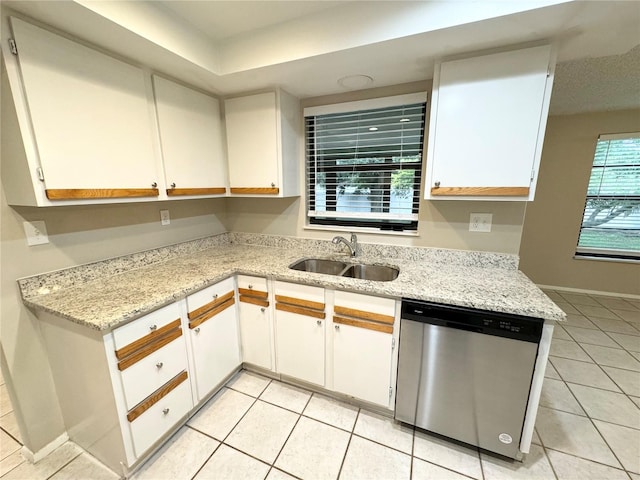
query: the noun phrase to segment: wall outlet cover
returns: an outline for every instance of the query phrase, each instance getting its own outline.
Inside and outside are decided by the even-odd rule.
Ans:
[[[49,243],[46,225],[44,221],[35,221],[31,222],[24,222],[23,225],[28,245],[31,246]]]
[[[486,233],[491,232],[492,218],[492,214],[488,213],[471,213],[470,216],[469,231],[474,232],[482,232]]]
[[[161,210],[160,213],[161,221],[161,225],[166,226],[166,225],[170,225],[170,219],[169,210]]]

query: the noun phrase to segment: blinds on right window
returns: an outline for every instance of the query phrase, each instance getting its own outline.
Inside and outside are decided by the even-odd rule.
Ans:
[[[625,259],[640,259],[640,132],[625,134],[601,135],[597,142],[577,248],[577,255]]]

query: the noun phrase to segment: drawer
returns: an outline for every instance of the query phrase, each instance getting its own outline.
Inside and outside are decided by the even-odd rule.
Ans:
[[[232,276],[231,278],[222,281],[201,290],[187,297],[188,312],[192,312],[195,311],[219,299],[230,292],[234,293],[234,280]]]
[[[370,313],[395,318],[395,308],[396,300],[388,298],[359,294],[349,292],[335,291],[334,309],[337,314],[365,318],[368,316],[359,313]]]
[[[130,422],[131,433],[136,456],[139,457],[146,451],[185,416],[193,407],[193,403],[189,379],[187,378],[174,389],[134,420]]]
[[[251,290],[255,290],[263,292],[267,292],[267,282],[266,278],[249,276],[242,275],[238,275],[237,280],[239,289]]]
[[[118,350],[150,334],[152,334],[176,320],[180,321],[180,311],[177,303],[172,303],[114,330],[113,335],[115,348]]]
[[[287,303],[297,305],[306,306],[318,309],[324,309],[325,299],[325,292],[324,288],[297,284],[286,282],[276,281],[274,288],[277,302]]]
[[[127,407],[128,411],[134,407],[163,385],[187,368],[185,336],[182,335],[168,344],[120,372]]]

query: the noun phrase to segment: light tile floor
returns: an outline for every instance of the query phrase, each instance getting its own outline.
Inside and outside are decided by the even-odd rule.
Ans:
[[[640,479],[640,301],[548,291],[548,295],[570,314],[567,323],[556,326],[532,448],[524,463],[508,461],[395,423],[389,418],[245,371],[236,376],[213,398],[136,473],[135,480],[188,479],[253,479],[284,480],[295,478],[320,479],[388,479],[487,480]],[[15,452],[2,460],[3,478],[48,479],[112,479],[116,477],[72,444],[66,444],[35,466],[23,462],[6,470],[5,463]]]

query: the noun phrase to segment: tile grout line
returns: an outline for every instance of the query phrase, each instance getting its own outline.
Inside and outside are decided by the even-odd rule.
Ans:
[[[355,428],[360,415],[361,409],[362,408],[358,408],[355,421],[354,422],[347,444],[339,470],[337,475],[336,480],[339,480],[345,463],[347,454],[348,454],[351,442],[354,435]]]
[[[82,451],[76,455],[64,464],[54,472],[52,474],[47,477],[46,476],[47,480],[51,478],[61,471],[75,460],[81,456],[84,451],[85,450],[79,449]],[[57,448],[61,448],[64,444],[59,447]],[[57,450],[56,448],[54,451]]]

